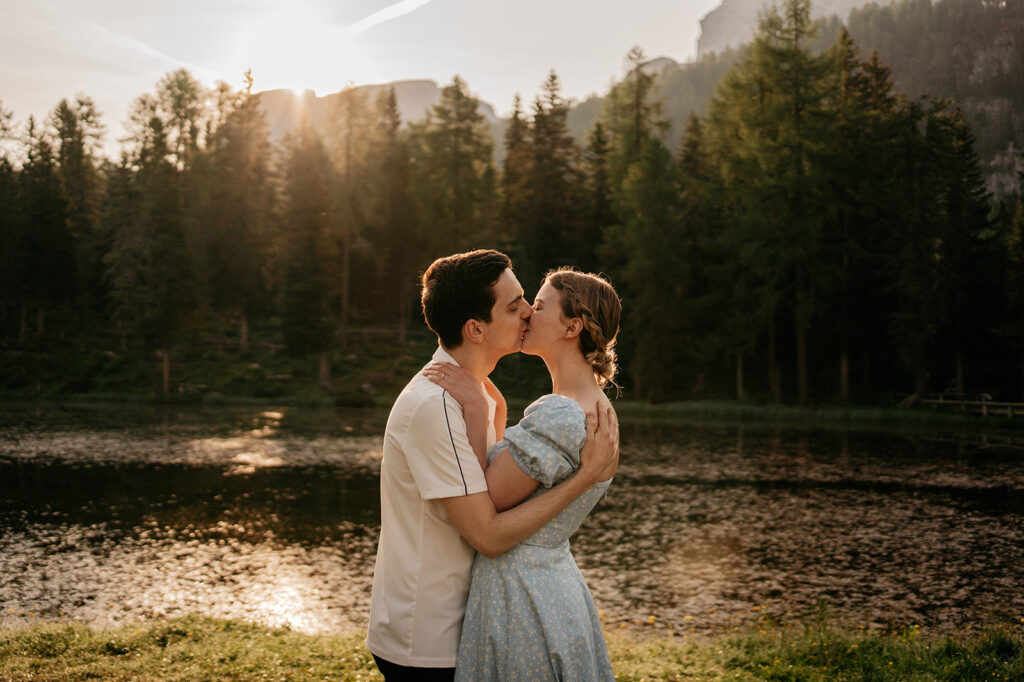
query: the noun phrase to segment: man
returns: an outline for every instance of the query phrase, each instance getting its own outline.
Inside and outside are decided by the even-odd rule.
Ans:
[[[386,426],[381,469],[381,529],[375,570],[367,644],[386,680],[452,680],[475,550],[490,557],[499,555],[533,534],[579,495],[614,474],[618,459],[617,445],[605,429],[594,436],[594,415],[588,414],[588,436],[579,470],[565,482],[500,514],[488,495],[484,472],[471,444],[460,404],[438,386],[417,373],[396,400]],[[502,356],[518,351],[532,312],[507,256],[494,250],[479,250],[438,259],[423,273],[422,306],[427,325],[438,335],[439,347],[432,358],[466,367],[482,384]],[[488,395],[489,415],[488,446],[495,442],[495,400]]]

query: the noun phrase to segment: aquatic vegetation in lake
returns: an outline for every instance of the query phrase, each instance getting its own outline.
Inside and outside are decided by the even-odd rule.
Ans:
[[[847,431],[623,422],[623,463],[605,503],[587,520],[572,545],[609,630],[656,636],[689,636],[799,623],[827,604],[839,625],[896,631],[917,623],[931,632],[952,632],[1024,616],[1024,448],[1003,439]],[[311,632],[365,626],[379,514],[380,419],[355,413],[300,415],[293,408],[273,415],[262,409],[170,416],[120,429],[106,416],[102,428],[75,425],[73,415],[39,416],[0,430],[0,621],[19,622],[38,616],[109,623],[191,612],[256,620]]]

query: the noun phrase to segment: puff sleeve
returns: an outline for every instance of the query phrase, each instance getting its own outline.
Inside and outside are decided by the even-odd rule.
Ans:
[[[580,465],[580,450],[586,438],[585,414],[577,402],[564,396],[548,395],[537,400],[527,408],[521,421],[505,431],[503,440],[493,446],[491,452],[495,454],[506,448],[521,470],[544,487],[549,488],[571,475]]]

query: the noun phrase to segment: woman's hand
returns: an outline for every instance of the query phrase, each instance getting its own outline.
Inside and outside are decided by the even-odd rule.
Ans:
[[[466,369],[448,362],[431,362],[422,370],[422,374],[434,383],[442,387],[463,406],[464,410],[482,409],[485,415],[488,411],[483,385]]]
[[[468,370],[448,362],[432,362],[423,369],[422,374],[432,382],[444,388],[463,408],[463,414],[470,443],[483,471],[487,472],[488,466],[486,455],[488,444],[488,429],[491,424],[489,410],[482,383],[476,380]]]
[[[602,406],[599,402],[594,412],[586,412],[586,440],[581,450],[581,464],[580,473],[586,476],[594,484],[610,479],[616,473],[619,457],[619,441],[617,416],[611,406]]]

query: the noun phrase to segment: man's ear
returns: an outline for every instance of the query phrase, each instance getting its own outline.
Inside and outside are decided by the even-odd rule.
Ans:
[[[568,324],[564,337],[570,339],[579,336],[583,328],[583,324],[581,318],[572,318]]]
[[[463,339],[471,343],[482,343],[485,335],[483,325],[479,320],[471,318],[467,320],[462,329]]]

